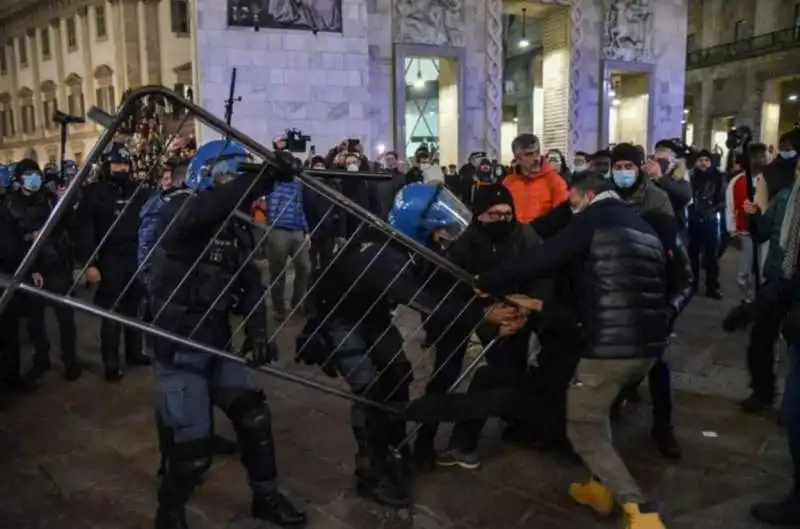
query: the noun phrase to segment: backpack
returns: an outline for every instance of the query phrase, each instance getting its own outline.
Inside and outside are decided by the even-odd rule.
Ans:
[[[190,194],[194,191],[187,189],[179,189],[171,192],[160,192],[155,194],[148,199],[143,206],[140,213],[140,220],[138,234],[137,261],[141,276],[146,284],[149,276],[150,263],[149,262],[150,255],[160,236],[158,227],[164,208],[171,200],[174,196]]]

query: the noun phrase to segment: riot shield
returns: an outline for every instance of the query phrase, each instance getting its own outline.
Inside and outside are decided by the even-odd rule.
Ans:
[[[269,324],[271,342],[278,344],[281,350],[279,363],[262,364],[238,349],[244,329],[258,311],[248,310],[232,323],[232,336],[225,345],[211,345],[196,338],[212,309],[247,267],[254,266],[261,270],[266,288],[258,303],[271,306],[272,294],[278,283],[291,278],[293,268],[309,248],[304,244],[294,249],[277,272],[274,264],[266,268],[257,261],[260,251],[275,230],[271,225],[256,223],[246,212],[246,193],[218,224],[215,233],[210,233],[205,250],[190,266],[162,307],[167,307],[170,301],[186,283],[225,226],[234,221],[250,223],[257,243],[217,298],[188,332],[180,333],[164,322],[162,310],[155,310],[149,320],[123,314],[118,307],[130,289],[138,289],[147,263],[166,238],[174,220],[181,217],[180,210],[163,229],[156,242],[128,276],[110,307],[101,307],[79,295],[82,278],[88,266],[109,250],[108,245],[123,218],[137,202],[129,199],[106,232],[95,235],[96,246],[85,259],[68,293],[58,293],[34,286],[29,279],[38,255],[54,234],[57,226],[75,209],[81,187],[88,182],[92,170],[112,143],[120,141],[120,135],[129,131],[132,117],[151,98],[185,110],[183,121],[191,117],[250,152],[259,172],[265,174],[281,163],[275,153],[194,103],[163,87],[143,87],[128,94],[113,116],[93,108],[88,116],[105,129],[79,172],[70,183],[12,277],[1,277],[0,313],[15,294],[33,295],[137,330],[154,339],[167,341],[185,350],[211,354],[225,361],[242,363],[253,369],[281,379],[392,414],[406,416],[408,403],[391,399],[396,388],[383,393],[381,401],[370,397],[369,390],[354,394],[342,382],[347,372],[335,378],[325,375],[327,360],[320,366],[308,366],[295,362],[313,340],[305,340],[301,346],[293,347],[305,320],[297,314],[326,282],[330,283],[338,259],[354,246],[363,245],[363,235],[369,231],[371,244],[379,246],[376,258],[384,251],[401,246],[411,257],[397,275],[406,272],[407,266],[424,264],[429,269],[418,292],[409,292],[404,305],[413,309],[418,294],[432,282],[447,278],[439,303],[445,303],[453,296],[460,296],[465,308],[479,299],[471,284],[471,276],[437,253],[395,229],[388,223],[346,196],[332,183],[333,179],[355,178],[353,173],[297,172],[295,179],[324,202],[324,211],[307,232],[312,243],[334,215],[346,215],[352,226],[345,237],[338,241],[329,259],[312,274],[303,296],[279,322]],[[440,352],[436,363],[429,359],[450,327],[439,329],[435,340],[423,349],[416,346],[430,320],[430,314],[417,314],[414,310],[401,309],[402,316],[409,322],[404,328],[403,341],[371,384],[378,383],[395,359],[407,357],[412,369],[405,376],[424,382],[435,376],[451,361],[459,363],[460,374],[449,384],[449,391],[456,389],[480,362],[495,340],[484,343],[477,354],[466,357],[451,358],[474,334],[474,329],[459,334],[464,340],[450,351]],[[150,183],[157,179],[160,164],[150,152],[146,178],[139,175],[134,193],[153,193]],[[366,361],[383,337],[398,326],[396,319],[387,322],[386,328],[374,334],[363,355]],[[359,281],[371,274],[372,262],[367,264],[354,281],[342,290],[342,298],[359,287]],[[307,334],[319,333],[336,307],[318,319],[314,328],[304,327]],[[166,157],[176,136],[165,141],[161,155]],[[385,175],[360,173],[356,178],[381,179]],[[328,352],[332,360],[338,353],[341,341]],[[422,393],[419,387],[412,388],[412,401]],[[180,207],[191,207],[192,200],[185,200]],[[267,262],[272,257],[267,244]],[[392,285],[391,280],[385,286],[387,293]],[[353,321],[354,328],[364,321]],[[403,443],[411,440],[412,431]],[[457,317],[449,326],[459,323]]]

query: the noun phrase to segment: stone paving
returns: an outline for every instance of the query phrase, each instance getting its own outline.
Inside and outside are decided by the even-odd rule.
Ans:
[[[148,369],[130,370],[122,383],[113,386],[101,380],[97,321],[80,315],[82,346],[89,372],[77,382],[66,383],[55,369],[46,375],[40,392],[19,399],[0,415],[0,472],[0,529],[135,529],[151,527],[158,453],[152,418],[152,377]],[[485,463],[480,471],[447,470],[415,477],[415,505],[411,510],[390,511],[362,501],[353,493],[352,456],[354,449],[348,424],[348,407],[345,401],[259,374],[272,406],[282,484],[291,497],[307,507],[312,529],[534,529],[538,528],[591,529],[616,526],[613,522],[600,521],[572,505],[564,492],[571,479],[582,476],[581,469],[548,455],[531,452],[500,442],[497,422],[489,424],[481,446]],[[681,322],[673,352],[677,383],[675,418],[677,435],[685,448],[682,462],[666,462],[649,442],[649,404],[627,406],[614,430],[622,453],[645,490],[661,502],[670,529],[760,529],[746,514],[752,502],[777,497],[788,487],[788,457],[783,436],[772,418],[743,415],[730,397],[746,388],[743,355],[747,334],[723,336],[718,323],[731,301],[718,302],[697,298]],[[270,527],[247,518],[249,497],[242,469],[235,458],[219,458],[191,502],[190,522],[193,529],[250,529]],[[290,371],[315,377],[315,370],[281,360]],[[287,350],[297,326],[292,324],[280,341]],[[220,415],[219,431],[232,436],[228,422]],[[414,358],[423,356],[417,347],[411,348]],[[446,430],[438,440],[446,443]],[[730,275],[730,255],[725,274]]]

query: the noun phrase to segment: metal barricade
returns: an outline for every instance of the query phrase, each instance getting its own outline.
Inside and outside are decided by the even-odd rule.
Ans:
[[[126,280],[126,284],[109,308],[102,308],[75,295],[88,264],[109,250],[107,245],[125,214],[139,214],[125,210],[137,201],[128,200],[107,232],[96,236],[97,244],[67,294],[61,294],[35,287],[28,281],[38,255],[65,217],[72,214],[79,192],[94,164],[98,162],[132,112],[145,98],[156,96],[187,109],[184,120],[191,116],[247,150],[260,162],[262,174],[279,163],[276,154],[199,106],[163,87],[145,87],[129,93],[113,116],[93,108],[88,115],[105,129],[79,173],[71,182],[12,277],[0,277],[0,287],[4,288],[0,301],[0,313],[13,295],[26,294],[40,297],[51,303],[62,304],[91,315],[111,320],[187,350],[205,352],[227,361],[245,364],[253,369],[284,380],[394,414],[403,414],[407,402],[390,402],[397,387],[384,394],[384,400],[369,398],[369,390],[354,395],[338,381],[327,377],[318,369],[310,369],[285,360],[291,357],[283,347],[280,364],[260,365],[236,352],[234,343],[256,311],[254,307],[238,323],[232,324],[232,337],[224,347],[216,347],[195,339],[211,311],[246,268],[253,266],[258,248],[268,241],[274,230],[268,225],[257,225],[241,212],[246,194],[218,225],[205,247],[206,253],[228,222],[251,222],[255,227],[255,247],[192,330],[183,335],[169,330],[162,320],[162,311],[156,310],[151,323],[119,312],[120,301],[130,289],[137,288],[146,262],[163,242],[180,213],[174,215],[143,262]],[[375,258],[389,248],[400,246],[411,256],[397,277],[408,271],[407,267],[424,263],[430,268],[418,292],[409,292],[404,304],[413,309],[418,295],[434,281],[447,277],[439,304],[460,295],[465,308],[477,299],[468,274],[443,257],[403,234],[341,193],[325,177],[341,179],[354,175],[339,172],[328,175],[318,172],[313,175],[301,172],[296,178],[305,190],[313,192],[325,201],[327,208],[315,225],[309,227],[309,237],[313,241],[331,217],[345,215],[353,226],[348,236],[338,242],[330,260],[312,276],[304,296],[295,305],[285,319],[269,327],[272,341],[279,343],[292,342],[299,331],[297,313],[330,277],[338,259],[348,250],[363,243],[363,235],[369,231],[371,244],[381,247]],[[406,376],[426,381],[439,372],[456,352],[441,355],[434,369],[426,359],[429,352],[436,351],[440,338],[459,322],[457,318],[438,333],[437,339],[423,352],[421,348],[399,347],[389,363],[409,355],[411,370]],[[279,281],[285,281],[293,265],[309,248],[301,244],[277,273],[266,282],[267,287],[259,303],[270,305],[271,294]],[[318,333],[338,306],[371,272],[374,258],[344,290],[344,295],[311,333]],[[451,391],[459,386],[482,359],[492,342],[484,346],[480,354],[472,356],[450,387]],[[422,314],[404,337],[404,345],[421,336],[431,314]],[[190,278],[202,256],[197,258],[163,305],[165,308]],[[397,321],[391,321],[367,348],[362,360],[366,360],[383,336],[397,326]],[[146,180],[141,180],[134,193],[148,193]],[[326,364],[334,358],[343,340],[331,352]],[[457,334],[464,336],[463,347],[474,330]],[[301,347],[293,353],[295,361],[304,352]],[[387,296],[392,286],[391,281],[383,290]],[[384,375],[381,370],[371,384],[375,383]],[[192,203],[191,199],[180,204],[182,208]],[[363,323],[363,319],[352,323],[353,328]],[[402,444],[410,442],[412,431]],[[348,373],[339,373],[345,380]]]

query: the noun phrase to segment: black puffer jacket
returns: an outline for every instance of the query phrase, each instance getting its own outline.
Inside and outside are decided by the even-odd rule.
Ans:
[[[478,276],[477,286],[482,290],[495,294],[506,294],[508,289],[522,280],[545,276],[578,264],[572,284],[576,286],[575,298],[584,337],[583,358],[622,359],[655,357],[663,353],[668,329],[669,319],[665,250],[654,229],[629,206],[617,198],[606,198],[596,201],[581,213],[574,216],[566,227],[522,258]]]

